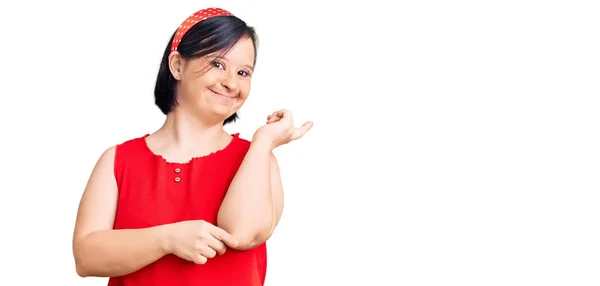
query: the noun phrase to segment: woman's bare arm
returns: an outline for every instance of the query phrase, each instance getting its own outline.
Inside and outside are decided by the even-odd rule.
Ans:
[[[76,272],[83,277],[89,276],[110,277],[125,275],[134,272],[155,261],[168,253],[166,242],[167,237],[166,226],[160,226],[142,229],[120,230],[113,230],[118,198],[118,191],[114,174],[114,167],[115,147],[113,146],[105,151],[100,157],[91,175],[80,201],[73,238],[73,251],[76,264]]]
[[[277,147],[300,138],[313,127],[313,123],[309,121],[297,128],[294,125],[291,112],[287,110],[279,110],[267,117],[267,123],[256,131],[249,149],[229,188],[219,211],[217,225],[236,237],[240,244],[239,250],[249,249],[257,246],[267,240],[272,234],[281,217],[283,206],[283,191],[279,167],[276,159],[272,152]]]
[[[238,250],[244,250],[254,248],[268,239],[274,230],[281,216],[283,208],[283,192],[278,163],[272,152],[270,144],[254,139],[249,149],[229,188],[219,211],[217,225],[237,238],[240,243]]]

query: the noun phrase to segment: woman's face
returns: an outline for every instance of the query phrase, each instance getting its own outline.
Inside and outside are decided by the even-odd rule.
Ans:
[[[250,91],[254,59],[254,47],[251,38],[244,37],[228,53],[221,56],[220,52],[186,62],[179,66],[180,74],[177,96],[178,108],[182,108],[207,120],[221,122],[238,111],[247,98]]]

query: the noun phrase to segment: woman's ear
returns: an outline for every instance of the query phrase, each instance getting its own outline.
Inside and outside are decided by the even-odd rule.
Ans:
[[[184,63],[184,59],[182,57],[177,51],[173,51],[169,56],[168,63],[169,61],[169,68],[172,75],[175,79],[180,80],[182,76],[182,72]]]

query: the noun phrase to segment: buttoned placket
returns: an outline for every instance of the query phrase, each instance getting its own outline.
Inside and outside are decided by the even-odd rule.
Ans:
[[[180,172],[181,174],[181,169],[180,167],[176,167],[174,170],[174,172],[176,175],[174,179],[175,182],[178,183],[181,181]]]

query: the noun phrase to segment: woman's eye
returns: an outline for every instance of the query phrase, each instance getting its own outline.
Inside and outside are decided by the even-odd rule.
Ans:
[[[224,65],[221,63],[216,61],[212,63],[213,66],[219,68],[223,68]]]

